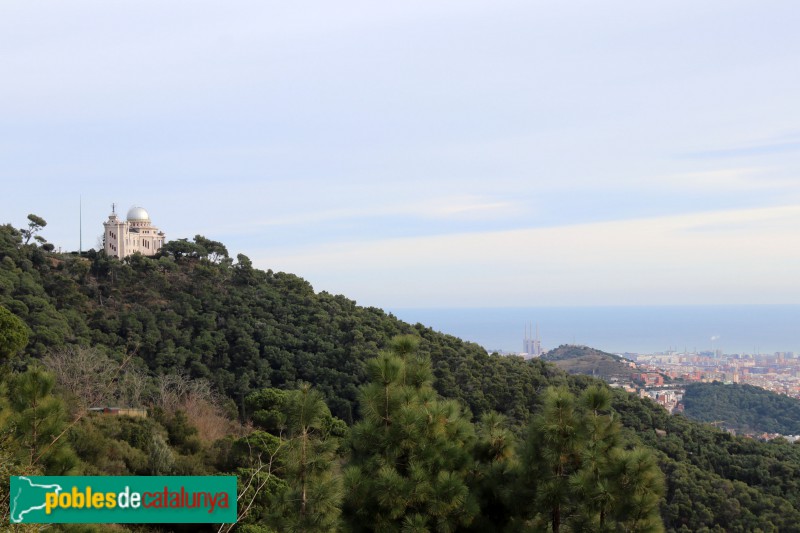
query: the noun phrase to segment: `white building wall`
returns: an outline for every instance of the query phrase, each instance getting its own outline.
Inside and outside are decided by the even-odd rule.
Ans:
[[[121,259],[137,252],[147,256],[155,255],[159,251],[166,241],[166,234],[153,225],[146,210],[140,207],[134,207],[129,210],[127,220],[123,221],[118,217],[112,205],[112,212],[104,225],[104,250],[107,255],[116,257]]]

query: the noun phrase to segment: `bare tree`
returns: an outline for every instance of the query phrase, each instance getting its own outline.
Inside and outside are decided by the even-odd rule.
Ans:
[[[118,395],[120,404],[132,407],[142,406],[144,392],[150,380],[144,371],[132,367],[126,369],[119,380],[118,389]]]
[[[253,466],[247,479],[240,490],[237,496],[237,508],[242,510],[237,515],[236,522],[231,524],[221,524],[217,533],[230,533],[237,524],[246,517],[260,493],[271,479],[273,475],[273,470],[276,466],[277,457],[279,452],[286,442],[281,434],[279,437],[279,444],[267,457],[263,457],[262,453],[255,455],[248,441],[249,454],[250,462]],[[246,505],[242,508],[242,500],[246,500]],[[262,443],[266,449],[266,444]]]
[[[178,410],[188,395],[193,382],[198,380],[191,380],[184,374],[167,374],[158,376],[156,380],[156,392],[153,398],[153,404],[166,412],[174,412]]]
[[[110,396],[115,388],[115,383],[121,373],[136,353],[132,352],[125,357],[121,363],[111,368],[111,374],[102,374],[94,386],[84,389],[91,398],[83,401],[106,401]],[[73,427],[87,414],[86,408],[77,410],[74,414],[72,422],[65,427],[31,462],[31,466],[36,465],[41,458]],[[71,376],[79,375],[62,352],[54,352],[47,357],[52,357],[50,361],[56,374],[60,369],[68,383]],[[86,381],[83,377],[79,379],[72,379],[73,387],[77,387]],[[96,367],[88,362],[85,367],[76,365],[80,368],[84,368],[87,372]],[[78,358],[84,360],[91,359],[91,357]],[[58,374],[55,379],[58,380]]]
[[[132,356],[128,355],[121,364],[113,360],[103,352],[95,348],[75,346],[65,346],[50,352],[44,359],[45,366],[55,374],[58,387],[66,392],[72,402],[74,411],[84,411],[90,407],[106,406],[113,403],[131,407],[142,406],[142,396],[149,380],[143,371],[127,365]]]
[[[160,376],[156,379],[156,394],[153,400],[153,404],[168,413],[173,413],[179,410],[183,411],[193,426],[197,428],[199,437],[206,442],[211,442],[237,431],[237,424],[226,417],[222,408],[222,399],[213,389],[210,383],[204,379],[191,379],[183,374],[169,374]]]
[[[77,410],[83,411],[88,407],[104,405],[117,397],[115,383],[120,371],[119,365],[113,361],[104,353],[95,348],[75,346],[65,346],[50,352],[44,359],[45,366],[55,374],[58,387],[68,393]]]

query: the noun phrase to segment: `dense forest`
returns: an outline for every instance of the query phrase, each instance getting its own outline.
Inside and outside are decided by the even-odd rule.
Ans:
[[[122,261],[92,251],[82,256],[55,253],[39,235],[45,221],[37,217],[26,227],[0,226],[0,467],[3,477],[21,473],[127,475],[234,473],[240,477],[242,496],[238,531],[487,531],[791,531],[800,521],[800,446],[750,441],[668,414],[653,403],[607,387],[589,376],[571,376],[549,363],[487,354],[482,348],[419,325],[406,324],[376,308],[364,308],[343,296],[319,293],[297,275],[256,269],[244,254],[232,259],[223,245],[200,236],[169,242],[158,257],[133,256]],[[87,415],[87,408],[108,405],[148,407],[147,419]],[[0,493],[0,512],[8,509],[8,495]]]
[[[757,433],[778,433],[782,435],[800,435],[800,400],[775,393],[748,384],[724,384],[715,382],[691,384],[686,387],[683,401],[686,415],[694,419],[707,422],[721,422],[726,427],[740,432]]]

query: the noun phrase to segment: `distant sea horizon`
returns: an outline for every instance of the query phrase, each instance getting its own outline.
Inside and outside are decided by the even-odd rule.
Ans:
[[[758,353],[793,352],[800,355],[800,305],[705,305],[671,306],[514,307],[486,308],[398,308],[386,310],[400,319],[413,324],[421,323],[438,331],[476,343],[491,351],[521,352],[526,326],[538,327],[543,348],[547,350],[563,344],[579,344],[614,353],[650,353],[674,350],[682,352],[721,350],[725,353]]]

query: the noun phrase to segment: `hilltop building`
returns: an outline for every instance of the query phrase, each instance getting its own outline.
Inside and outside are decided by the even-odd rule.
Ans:
[[[540,357],[543,353],[539,336],[538,324],[537,323],[535,336],[532,335],[533,331],[531,326],[526,327],[523,343],[523,350],[522,355],[527,358]]]
[[[143,207],[132,207],[128,212],[125,222],[119,218],[115,210],[116,206],[112,203],[112,211],[107,221],[103,223],[104,227],[104,249],[107,255],[122,259],[137,252],[147,256],[155,255],[166,242],[165,234],[152,224],[149,215]]]

